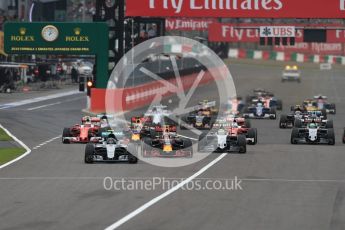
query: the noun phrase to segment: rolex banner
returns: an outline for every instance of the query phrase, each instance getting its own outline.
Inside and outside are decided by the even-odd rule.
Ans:
[[[172,17],[221,17],[236,18],[240,17],[245,18],[322,18],[345,18],[345,0],[261,0],[139,0],[126,0],[126,15],[129,16]]]

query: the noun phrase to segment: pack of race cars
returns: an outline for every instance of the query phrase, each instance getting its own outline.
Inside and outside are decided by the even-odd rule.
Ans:
[[[286,128],[292,128],[291,137],[291,144],[307,143],[308,144],[322,144],[335,145],[335,136],[333,124],[333,120],[328,119],[328,114],[336,114],[336,108],[335,104],[328,102],[327,97],[320,95],[314,97],[314,99],[308,99],[303,101],[302,105],[298,105],[291,107],[291,112],[288,114],[282,114],[280,118],[279,127],[283,129]],[[345,134],[343,137],[343,141],[345,144]]]
[[[144,115],[131,117],[130,122],[120,122],[115,118],[105,114],[101,114],[94,117],[86,116],[82,118],[81,123],[68,128],[63,128],[62,142],[66,144],[73,143],[86,143],[84,159],[85,163],[102,162],[119,162],[138,163],[138,153],[144,158],[158,157],[171,158],[192,158],[194,153],[192,139],[180,134],[185,129],[201,131],[198,139],[197,148],[198,152],[232,152],[247,153],[247,145],[255,145],[258,141],[258,133],[256,128],[252,128],[250,119],[268,119],[275,120],[277,117],[276,110],[282,110],[282,101],[274,97],[273,93],[260,89],[255,89],[252,95],[246,97],[244,102],[241,97],[229,99],[228,104],[217,107],[216,103],[205,100],[190,109],[188,114],[176,116],[165,105],[153,105]],[[327,97],[319,95],[311,99],[305,100],[302,104],[291,107],[291,113],[280,115],[279,127],[283,129],[292,128],[291,137],[291,144],[305,143],[310,144],[322,144],[335,145],[335,137],[332,120],[327,119],[327,115],[336,113],[335,104],[328,102]],[[345,143],[345,130],[344,128],[343,142]]]

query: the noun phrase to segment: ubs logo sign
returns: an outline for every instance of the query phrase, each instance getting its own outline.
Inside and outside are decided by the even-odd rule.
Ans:
[[[65,39],[66,42],[89,42],[89,37],[87,36],[82,36],[81,33],[82,32],[81,28],[77,27],[75,29],[74,27],[73,33],[74,31],[74,36],[66,36]]]
[[[27,29],[23,27],[20,27],[18,33],[19,31],[19,35],[12,35],[11,37],[11,41],[24,42],[31,42],[35,41],[34,36],[28,36],[26,35],[27,31]]]

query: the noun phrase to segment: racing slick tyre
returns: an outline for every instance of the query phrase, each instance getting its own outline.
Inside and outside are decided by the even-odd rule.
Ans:
[[[299,119],[295,119],[294,126],[296,128],[302,128],[302,124],[303,124],[301,120]]]
[[[128,147],[127,151],[128,153],[128,163],[131,164],[136,164],[138,161],[138,159],[135,154],[137,154],[137,149],[135,145],[133,144],[129,144]]]
[[[148,137],[144,137],[142,140],[141,147],[141,153],[142,157],[146,158],[149,157],[146,152],[147,150],[148,152],[152,150],[152,146],[151,148],[152,143],[152,139]]]
[[[333,110],[334,108],[334,112],[331,113],[335,115],[336,113],[336,105],[335,104],[331,104],[330,106]]]
[[[345,145],[345,130],[344,128],[343,138],[343,142]]]
[[[281,100],[277,100],[276,104],[276,108],[278,111],[282,111],[283,107],[283,104]]]
[[[329,129],[327,135],[329,141],[328,144],[331,145],[335,145],[335,138],[334,129]]]
[[[157,135],[157,134],[156,130],[150,130],[150,136],[151,138],[155,138]]]
[[[325,127],[327,128],[325,129],[330,129],[334,128],[333,121],[332,120],[328,120],[326,123]]]
[[[283,129],[286,128],[287,128],[287,123],[288,119],[286,114],[285,116],[284,114],[280,116],[279,128]]]
[[[277,117],[276,110],[275,108],[272,108],[271,111],[270,119],[272,120],[276,120]]]
[[[69,128],[65,128],[63,129],[62,142],[64,144],[70,144],[70,140],[67,140],[63,138],[65,137],[70,137],[71,136],[70,129]]]
[[[297,144],[298,143],[296,139],[297,137],[298,139],[298,135],[299,131],[297,128],[293,128],[291,135],[291,144]]]
[[[247,138],[248,136],[248,138],[252,138],[254,139],[254,143],[253,141],[248,141],[248,144],[251,145],[256,145],[257,143],[257,130],[256,128],[252,128],[248,130]]]
[[[88,139],[90,142],[92,136],[93,137],[96,135],[92,132],[94,131],[90,129],[88,131]]]
[[[93,144],[92,143],[88,143],[86,146],[85,150],[85,154],[84,161],[86,164],[90,164],[93,163],[93,158],[95,149]]]
[[[246,119],[245,122],[245,127],[247,128],[251,128],[251,124],[250,120]]]
[[[322,116],[325,118],[323,119],[327,119],[327,111],[324,109],[321,110]]]
[[[190,155],[186,156],[186,158],[192,158],[193,156],[193,144],[191,140],[187,139],[185,140],[184,141],[185,150],[184,148],[185,151],[190,151]]]
[[[238,143],[239,149],[238,153],[243,154],[247,153],[246,152],[246,143],[247,145],[246,137],[243,135],[239,135],[238,138]]]

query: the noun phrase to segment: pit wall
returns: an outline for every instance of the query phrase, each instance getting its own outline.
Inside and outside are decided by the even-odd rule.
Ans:
[[[94,113],[106,112],[121,112],[131,110],[145,106],[151,104],[157,94],[161,94],[163,98],[171,96],[182,91],[188,91],[193,85],[199,73],[190,74],[181,76],[183,86],[183,90],[173,91],[166,83],[168,82],[175,86],[177,86],[176,78],[172,78],[164,81],[156,81],[148,83],[133,87],[130,87],[112,90],[101,89],[93,88],[91,92],[90,111]],[[212,76],[210,71],[206,71],[198,86],[202,86],[208,84],[217,80],[221,80],[223,76]],[[110,106],[106,108],[106,92],[108,98],[113,98],[113,101]],[[227,71],[220,68],[219,71]]]
[[[310,63],[325,63],[345,65],[345,56],[319,55],[311,55],[299,53],[284,52],[270,51],[248,50],[244,49],[229,49],[228,56],[229,58],[244,59],[264,60],[285,61],[293,61],[303,63],[307,62]]]

